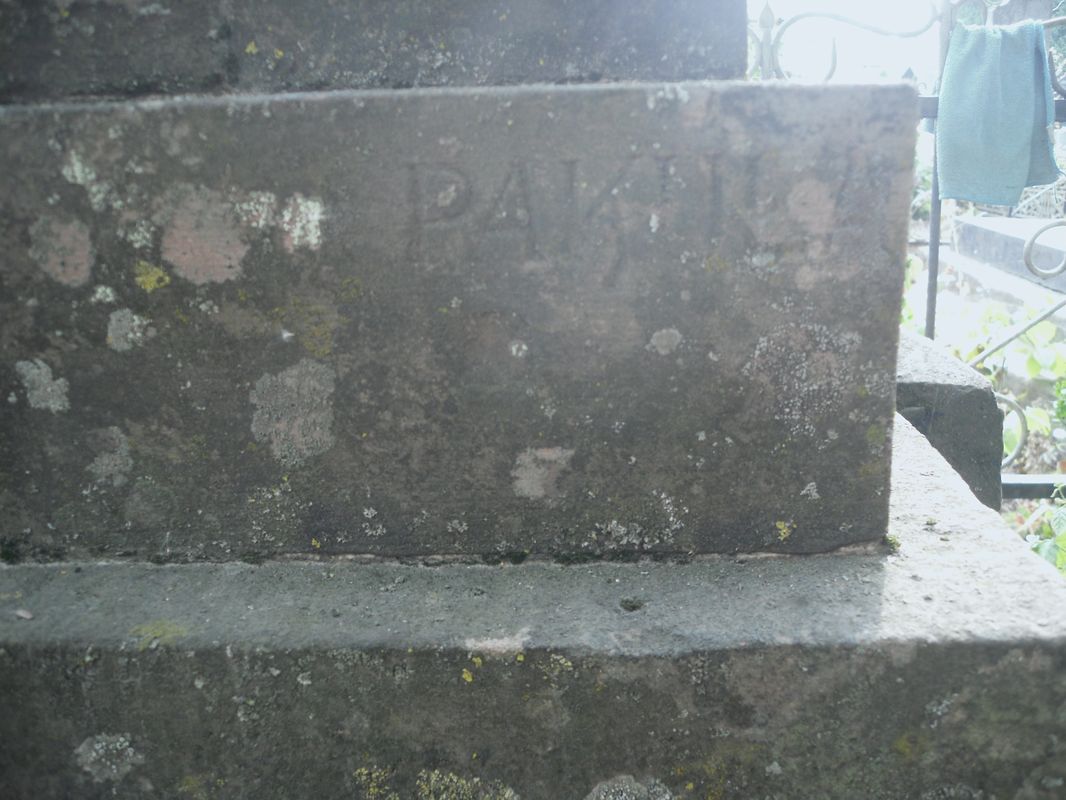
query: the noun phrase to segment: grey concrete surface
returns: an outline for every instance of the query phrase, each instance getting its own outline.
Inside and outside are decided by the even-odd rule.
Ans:
[[[897,369],[897,409],[923,434],[964,479],[981,502],[993,509],[999,509],[1002,497],[1001,475],[1003,414],[998,407],[990,381],[924,337],[908,332],[902,332]]]
[[[898,317],[914,135],[911,87],[794,87],[696,83],[329,93],[0,109],[3,267],[0,290],[0,536],[7,559],[136,555],[165,560],[256,558],[281,553],[463,554],[498,559],[544,554],[570,559],[696,552],[813,552],[885,534]]]
[[[0,721],[0,781],[10,796],[470,798],[581,799],[612,788],[655,797],[894,798],[1059,797],[1066,768],[1059,710],[1066,701],[1066,583],[977,500],[921,435],[900,419],[894,463],[891,544],[809,557],[705,557],[688,563],[467,565],[360,564],[342,559],[256,565],[36,564],[0,568],[0,690],[9,701]]]
[[[743,77],[746,64],[746,9],[742,0],[524,0],[518,4],[487,0],[215,0],[107,0],[5,0],[0,3],[0,103],[105,95],[127,97],[149,94],[249,92],[617,80],[683,80]]]

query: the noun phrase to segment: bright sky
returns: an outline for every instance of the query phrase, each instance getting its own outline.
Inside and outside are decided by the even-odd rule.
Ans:
[[[902,38],[880,36],[834,22],[818,19],[798,21],[787,31],[782,41],[781,60],[783,67],[793,74],[795,80],[818,81],[823,79],[830,65],[833,38],[837,44],[838,64],[834,82],[874,82],[898,80],[909,67],[917,74],[923,92],[930,90],[938,68],[938,26],[934,26],[919,38]],[[847,16],[867,24],[894,31],[913,31],[924,27],[934,10],[929,0],[770,0],[770,6],[777,17],[787,19],[796,14],[813,11],[826,12]],[[757,20],[767,0],[748,0],[749,19]]]

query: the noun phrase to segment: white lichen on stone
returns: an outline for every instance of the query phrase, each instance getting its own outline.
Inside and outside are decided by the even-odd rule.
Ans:
[[[280,225],[284,232],[284,246],[290,253],[298,248],[319,249],[322,243],[321,222],[325,218],[324,205],[319,198],[308,198],[296,192],[288,201],[281,214]]]
[[[146,219],[141,219],[132,225],[119,230],[120,236],[124,239],[136,249],[143,250],[150,249],[153,245],[155,232],[156,228],[150,220]]]
[[[651,337],[646,349],[656,352],[660,355],[668,355],[674,352],[680,345],[683,340],[682,334],[675,328],[667,328],[656,331]]]
[[[109,208],[120,208],[124,205],[115,194],[109,182],[99,180],[95,170],[78,151],[72,149],[68,153],[60,172],[69,183],[80,186],[85,189],[92,209],[97,212],[101,212]]]
[[[103,303],[107,304],[116,302],[117,298],[115,291],[111,287],[104,285],[97,285],[91,298],[92,304],[99,304]]]
[[[660,227],[660,218],[658,214],[653,212],[649,218],[649,229],[652,234],[657,233]]]
[[[605,546],[609,549],[621,549],[648,548],[652,543],[646,538],[644,528],[638,523],[623,523],[613,518],[609,523],[595,523],[595,531],[592,535],[592,540],[597,542],[603,539]]]
[[[257,381],[250,394],[250,399],[255,407],[251,428],[256,441],[268,443],[275,458],[285,466],[296,466],[310,458],[328,451],[334,444],[335,439],[331,429],[334,415],[332,401],[336,377],[333,369],[308,358],[276,375],[265,374]]]
[[[32,408],[46,410],[54,413],[69,410],[70,406],[68,396],[69,385],[65,378],[53,378],[51,367],[40,358],[32,361],[20,361],[16,363],[15,369],[26,392],[28,402]]]
[[[120,352],[127,352],[140,345],[148,338],[154,335],[154,330],[149,325],[149,320],[134,314],[129,308],[114,311],[110,314],[107,335],[107,344],[113,350]]]
[[[74,751],[74,756],[79,767],[90,775],[95,783],[102,783],[106,781],[119,782],[136,766],[144,763],[144,757],[132,748],[130,734],[101,734],[86,738]]]
[[[820,496],[816,482],[812,481],[806,485],[804,489],[800,492],[800,496],[805,497],[811,500],[816,500],[820,499]]]
[[[562,472],[567,469],[575,450],[558,447],[544,447],[540,448],[529,448],[518,454],[512,473],[513,480],[513,490],[517,496],[533,499],[539,499],[558,496],[559,492],[556,483]]]
[[[862,343],[857,333],[814,323],[794,323],[780,326],[769,335],[759,337],[751,356],[741,368],[741,374],[765,388],[759,397],[771,407],[766,410],[777,420],[785,424],[793,436],[815,436],[818,430],[817,421],[841,415],[843,402],[869,372],[876,370],[872,364],[859,368],[853,366],[853,355]]]
[[[584,800],[672,800],[673,796],[667,787],[656,779],[649,779],[638,782],[632,775],[622,775],[597,784]]]
[[[86,469],[92,474],[96,482],[103,483],[111,483],[114,487],[119,487],[125,484],[133,464],[128,438],[119,427],[113,426],[98,432],[98,438],[102,445],[102,450]]]
[[[515,340],[510,343],[510,352],[513,357],[520,358],[524,358],[528,353],[529,349],[527,343],[517,340]]]
[[[276,221],[276,214],[277,198],[272,192],[264,191],[253,191],[248,193],[244,199],[240,199],[234,202],[234,209],[241,223],[255,229],[261,230],[266,229],[274,225]]]
[[[678,505],[675,500],[664,491],[655,490],[652,493],[659,501],[662,510],[666,517],[666,526],[662,537],[664,541],[672,541],[672,534],[682,529],[684,524],[679,515],[689,513],[688,507]]]

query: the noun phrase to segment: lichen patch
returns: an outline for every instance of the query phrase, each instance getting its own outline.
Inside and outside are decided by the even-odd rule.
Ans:
[[[150,327],[148,320],[135,314],[128,308],[114,311],[110,314],[107,335],[107,344],[113,350],[120,352],[127,352],[142,344],[146,338],[154,336],[155,332],[154,328]]]
[[[334,415],[332,401],[336,377],[333,369],[307,358],[276,375],[265,374],[257,381],[250,394],[250,399],[255,408],[251,428],[255,440],[268,443],[275,458],[285,466],[297,466],[312,457],[326,452],[333,446],[335,439],[331,429]]]
[[[283,231],[283,245],[290,254],[298,248],[306,248],[317,251],[322,244],[321,223],[325,215],[322,201],[317,198],[307,198],[297,192],[290,198],[281,213],[280,226]]]
[[[563,471],[567,469],[575,451],[558,447],[529,448],[518,454],[512,473],[513,480],[513,490],[517,496],[533,499],[557,497],[560,493],[556,483]]]
[[[101,450],[86,469],[93,475],[95,481],[99,483],[108,483],[117,488],[127,483],[129,471],[134,467],[128,439],[120,428],[113,426],[96,432],[96,439]]]
[[[632,775],[622,775],[597,784],[584,800],[672,800],[673,796],[666,786],[654,779],[638,782]]]
[[[119,782],[136,766],[144,763],[144,757],[132,747],[130,733],[121,734],[101,734],[86,738],[74,751],[74,756],[79,767],[90,775],[95,783],[102,783],[108,781]]]
[[[70,406],[68,396],[69,384],[65,378],[54,378],[50,366],[41,359],[31,361],[20,361],[14,366],[26,392],[28,402],[32,408],[50,411],[54,413],[69,410]]]
[[[669,328],[656,331],[651,337],[646,349],[653,351],[663,356],[671,354],[679,347],[683,340],[682,334],[675,328]]]

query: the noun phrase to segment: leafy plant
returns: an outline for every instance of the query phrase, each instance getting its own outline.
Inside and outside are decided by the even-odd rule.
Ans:
[[[1066,574],[1066,484],[1060,484],[1056,489],[1051,502],[1041,504],[1027,522],[1031,532],[1025,537],[1033,551],[1054,565],[1061,573]]]

